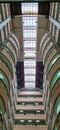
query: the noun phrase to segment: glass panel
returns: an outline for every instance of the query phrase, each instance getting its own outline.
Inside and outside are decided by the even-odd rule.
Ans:
[[[24,57],[35,57],[36,56],[36,52],[34,51],[24,51]]]
[[[23,21],[23,26],[36,26],[37,24],[37,20],[36,16],[30,15],[26,15],[28,16],[24,15],[23,19],[24,23]]]
[[[25,74],[29,74],[29,75],[33,74],[34,76],[35,72],[35,68],[31,69],[31,68],[26,69],[26,67],[24,70]]]
[[[35,81],[35,76],[27,76],[26,74],[25,79],[25,81]]]
[[[36,67],[36,63],[34,62],[35,61],[31,62],[27,60],[24,62],[24,67],[29,68],[30,67],[31,68],[35,68]]]
[[[22,14],[37,14],[38,12],[38,6],[37,5],[39,4],[35,3],[22,3]]]
[[[24,41],[24,48],[36,48],[36,41]]]
[[[30,37],[28,38],[36,37],[36,30],[24,30],[23,33],[24,38],[28,37],[26,38]]]
[[[35,83],[34,82],[30,83],[32,82],[25,82],[25,88],[29,88],[30,89],[35,88]]]

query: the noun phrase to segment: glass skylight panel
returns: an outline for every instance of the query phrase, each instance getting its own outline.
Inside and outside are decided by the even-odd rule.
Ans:
[[[24,75],[25,81],[24,79],[25,83],[25,88],[30,88],[28,89],[33,88],[35,88],[35,82],[36,68],[36,43],[37,29],[37,21],[38,7],[38,3],[22,3],[22,11],[23,17],[22,15],[23,25],[23,37],[24,51]]]
[[[24,64],[32,64],[36,65],[36,62],[34,58],[33,63],[31,59],[26,60],[25,58]]]
[[[24,62],[24,67],[27,68],[33,68],[33,69],[37,66],[34,64],[25,64]]]
[[[30,15],[26,16],[24,16],[23,19],[23,24],[24,28],[26,26],[36,26],[37,24],[37,20],[36,16]]]
[[[34,58],[33,63],[32,62],[32,60],[30,59],[28,59],[28,62],[25,58],[25,63],[33,64],[36,64],[35,60]]]
[[[27,69],[25,68],[24,70],[25,74],[31,74],[29,75],[35,74],[35,68],[33,69],[29,68]]]
[[[38,4],[36,3],[22,3],[22,14],[37,14],[38,12]]]
[[[31,61],[30,59],[30,61],[26,60],[24,62],[24,67],[27,68],[25,67],[30,68],[28,67],[33,68],[37,67],[36,66],[36,62],[35,61]]]
[[[36,42],[34,41],[24,41],[24,48],[36,48]]]
[[[35,57],[36,56],[36,52],[34,51],[24,51],[24,57]]]
[[[23,33],[24,38],[27,37],[27,38],[30,37],[36,37],[36,31],[34,30],[24,30]]]
[[[27,82],[25,82],[25,88],[32,88],[30,89],[35,88],[35,83]]]
[[[33,81],[34,83],[35,79],[35,76],[31,76],[27,75],[25,77],[25,81]]]

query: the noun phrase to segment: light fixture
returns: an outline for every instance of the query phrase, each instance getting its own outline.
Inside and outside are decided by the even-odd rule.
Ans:
[[[32,122],[32,120],[28,120],[28,122]]]
[[[35,103],[35,105],[39,105],[39,103]]]
[[[24,120],[20,120],[20,122],[24,122]]]
[[[41,111],[39,110],[35,111],[38,113]]]
[[[41,122],[39,121],[41,120],[36,120],[37,123]]]
[[[25,103],[22,103],[22,105],[25,105]]]
[[[23,113],[23,110],[20,110],[20,113]]]

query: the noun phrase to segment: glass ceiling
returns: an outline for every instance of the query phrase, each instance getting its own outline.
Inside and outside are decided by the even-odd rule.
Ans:
[[[35,88],[35,84],[36,72],[36,45],[37,31],[37,21],[38,7],[38,3],[22,3],[22,13],[23,27],[23,37],[24,51],[24,76],[25,84],[25,88],[29,88],[27,89],[33,88],[31,89]]]

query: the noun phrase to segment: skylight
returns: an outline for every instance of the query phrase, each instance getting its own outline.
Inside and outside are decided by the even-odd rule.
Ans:
[[[22,3],[22,13],[25,14],[37,14],[38,12],[38,4],[36,3]]]
[[[24,74],[25,78],[24,76],[25,82],[25,88],[29,88],[27,89],[33,88],[31,89],[35,88],[35,81],[36,75],[35,77],[36,73],[36,45],[37,31],[37,21],[38,7],[38,3],[22,3],[22,13],[23,27],[23,37],[24,51]]]

